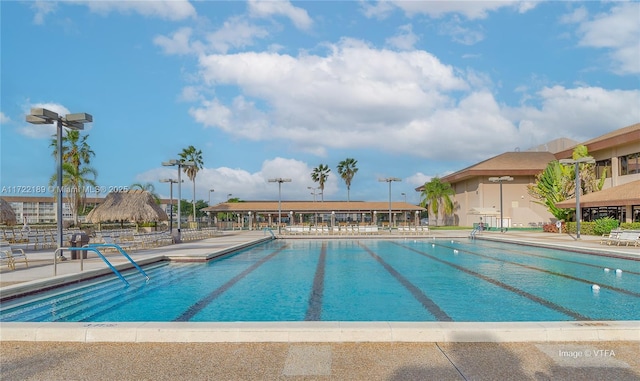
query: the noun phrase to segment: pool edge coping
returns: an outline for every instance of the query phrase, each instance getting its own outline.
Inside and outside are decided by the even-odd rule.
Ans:
[[[0,322],[0,342],[14,341],[25,342],[74,342],[97,343],[101,342],[216,343],[282,342],[288,343],[309,342],[422,342],[571,342],[615,341],[640,342],[640,321],[580,321],[558,322],[354,322],[335,321],[331,322],[202,322],[168,323],[164,322],[44,323]]]

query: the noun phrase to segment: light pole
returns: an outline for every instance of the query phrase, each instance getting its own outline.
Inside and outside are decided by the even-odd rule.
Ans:
[[[174,179],[160,179],[159,181],[163,183],[170,183],[170,231],[173,236],[173,185],[174,183],[178,183],[178,180]]]
[[[211,193],[215,191],[214,189],[210,189],[208,195],[208,207],[210,207],[211,201]],[[211,224],[211,212],[208,212],[208,225],[210,228]]]
[[[503,200],[502,183],[506,181],[513,181],[514,179],[513,177],[507,176],[503,176],[501,177],[491,177],[490,176],[489,181],[494,182],[498,182],[500,186],[500,227],[501,233],[504,232],[503,227]]]
[[[178,221],[177,232],[174,238],[175,243],[181,243],[181,182],[182,184],[181,176],[181,172],[183,167],[188,167],[195,166],[195,162],[185,162],[173,159],[162,163],[163,166],[178,166],[178,207],[177,213]]]
[[[279,183],[279,190],[278,209],[278,232],[280,235],[281,231],[281,186],[283,182],[289,182],[293,181],[289,178],[275,178],[271,179],[268,179],[268,182],[275,183],[275,182]]]
[[[574,160],[572,159],[563,159],[559,160],[559,163],[565,165],[575,165],[575,181],[576,209],[576,221],[577,239],[580,239],[581,217],[580,201],[581,185],[580,173],[579,164],[583,163],[590,164],[595,163],[595,158],[588,156]]]
[[[404,222],[406,226],[408,224],[407,217],[407,213],[406,210],[403,214],[404,218]],[[406,204],[406,193],[402,192],[401,195],[404,199],[404,203]]]
[[[391,192],[391,183],[395,181],[400,183],[401,179],[400,178],[390,177],[388,178],[379,179],[379,182],[387,182],[389,185],[389,231],[391,234],[391,227],[392,213]]]
[[[61,116],[54,112],[44,108],[32,108],[29,115],[26,116],[26,121],[32,124],[52,124],[56,123],[57,131],[57,187],[56,191],[57,195],[57,238],[58,248],[63,248],[63,242],[63,174],[62,163],[63,159],[62,132],[63,127],[73,130],[84,130],[84,123],[88,123],[93,122],[92,115],[85,113],[77,113]],[[64,258],[62,249],[59,251],[60,257]]]
[[[310,187],[310,186],[306,188],[312,191],[311,193],[313,196],[313,200],[315,204],[316,201],[316,191],[320,188]],[[314,214],[314,221],[313,225],[315,226],[317,223],[317,210]]]

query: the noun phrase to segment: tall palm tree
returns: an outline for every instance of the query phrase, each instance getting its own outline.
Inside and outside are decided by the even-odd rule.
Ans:
[[[97,176],[97,171],[89,166],[90,160],[95,154],[87,142],[89,135],[81,136],[79,130],[71,130],[65,129],[65,133],[62,138],[62,143],[63,177],[62,182],[64,187],[68,190],[66,198],[73,215],[75,224],[79,223],[78,214],[79,208],[84,205],[86,197],[87,186],[91,186],[96,187],[95,179]],[[57,141],[57,135],[54,135],[50,145],[53,149],[53,156],[58,158]],[[52,176],[50,184],[57,183],[57,173]]]
[[[339,163],[337,167],[338,172],[345,183],[347,187],[348,195],[348,201],[350,201],[350,190],[351,182],[358,170],[357,166],[357,160],[351,158],[347,158]]]
[[[319,188],[321,191],[321,199],[323,202],[324,190],[324,186],[328,178],[328,175],[331,170],[328,166],[329,165],[321,164],[318,167],[314,168],[312,174],[311,172],[311,177],[313,181],[319,184]]]
[[[436,227],[437,225],[438,217],[441,212],[443,215],[443,223],[446,216],[452,213],[454,208],[454,205],[450,197],[454,195],[454,192],[449,183],[442,182],[440,178],[436,176],[430,181],[425,183],[421,195],[423,198],[421,205],[423,207],[430,206],[432,211],[435,215]]]
[[[189,161],[194,163],[194,166],[182,167],[185,173],[193,183],[193,220],[196,221],[196,210],[195,206],[196,198],[196,190],[195,179],[198,171],[203,168],[203,164],[202,151],[196,149],[192,144],[186,148],[185,147],[179,155],[182,161]]]
[[[62,166],[63,172],[63,179],[62,184],[66,194],[66,202],[73,217],[75,226],[79,226],[79,208],[84,206],[84,202],[86,198],[87,189],[90,187],[96,188],[97,184],[95,180],[97,176],[97,171],[91,167],[85,166],[78,169],[71,163],[64,162]],[[57,173],[50,178],[49,185],[51,186],[57,183]]]

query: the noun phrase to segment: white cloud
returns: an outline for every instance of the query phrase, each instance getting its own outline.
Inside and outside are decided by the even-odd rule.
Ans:
[[[193,53],[198,51],[199,44],[192,46],[190,43],[190,38],[192,33],[192,29],[188,27],[184,27],[179,29],[172,34],[171,37],[161,36],[156,36],[153,41],[154,44],[160,46],[166,54],[171,54],[184,55]]]
[[[471,69],[461,70],[444,64],[426,51],[395,51],[374,48],[361,40],[344,39],[337,43],[326,45],[328,51],[325,55],[302,53],[296,56],[267,52],[248,52],[224,55],[216,54],[200,56],[201,86],[214,90],[217,86],[234,87],[239,94],[230,100],[219,97],[203,99],[189,111],[192,117],[206,127],[218,128],[231,135],[251,140],[272,140],[290,142],[287,146],[322,157],[331,149],[350,149],[369,148],[383,152],[444,160],[459,159],[462,152],[466,161],[482,160],[496,153],[545,143],[560,136],[583,140],[632,123],[640,119],[636,108],[640,101],[637,91],[620,91],[586,86],[573,88],[545,87],[536,94],[527,93],[535,90],[521,89],[524,106],[510,107],[499,103],[491,92],[494,86],[488,74]]]
[[[511,109],[505,109],[504,114],[519,122],[520,133],[523,137],[530,136],[532,145],[542,144],[559,137],[565,137],[580,141],[584,141],[616,129],[636,123],[640,120],[640,112],[637,107],[640,102],[640,90],[608,90],[598,87],[589,87],[567,88],[560,86],[544,88],[537,93],[535,99],[541,103],[539,107],[527,106]]]
[[[31,5],[31,7],[35,12],[33,20],[34,24],[40,25],[44,24],[44,20],[47,15],[51,13],[54,13],[57,7],[57,3],[52,1],[45,1],[40,0],[34,1]]]
[[[86,1],[75,1],[75,3],[84,4],[93,12],[101,14],[107,14],[112,12],[116,12],[124,14],[136,13],[148,17],[152,17],[174,21],[178,21],[196,17],[196,11],[192,4],[187,0],[148,0],[126,1],[98,1],[88,0]]]
[[[6,124],[10,122],[11,122],[11,120],[4,112],[0,112],[0,124]]]
[[[316,187],[318,185],[312,181],[310,175],[314,167],[302,161],[279,157],[263,161],[261,169],[253,173],[244,169],[224,167],[214,168],[201,168],[196,177],[196,198],[208,201],[210,188],[215,190],[211,195],[212,203],[226,201],[228,193],[243,200],[262,200],[278,198],[278,184],[267,182],[272,178],[291,178],[291,183],[282,183],[282,198],[289,200],[312,200],[308,186]],[[136,177],[137,181],[154,183],[163,178],[176,178],[176,168],[159,167],[140,174]],[[339,179],[331,173],[325,186],[325,196],[330,197],[338,192]],[[192,183],[186,178],[182,188],[182,198],[191,200],[192,196]],[[166,187],[162,186],[155,188],[162,197],[169,197],[168,183]],[[177,190],[174,186],[174,197],[177,197]]]
[[[299,29],[306,30],[310,29],[313,25],[313,21],[305,9],[293,6],[289,1],[277,0],[279,1],[269,0],[249,0],[248,4],[249,8],[249,12],[252,17],[256,17],[265,18],[280,15],[289,18],[294,25]]]
[[[453,41],[466,45],[472,45],[484,40],[484,33],[479,30],[475,30],[463,26],[460,18],[456,15],[451,18],[451,20],[442,23],[439,28],[439,33],[445,35],[450,35]]]
[[[242,17],[232,17],[224,22],[221,28],[207,36],[207,40],[210,47],[216,52],[224,53],[233,48],[242,48],[253,45],[255,39],[260,38],[265,38],[269,33],[263,28],[252,24]]]
[[[383,15],[389,12],[388,8],[390,4],[403,10],[407,15],[424,14],[434,18],[439,18],[451,13],[463,15],[466,19],[483,19],[487,17],[488,13],[506,7],[515,9],[520,13],[524,13],[534,8],[538,2],[525,2],[516,0],[512,1],[484,1],[480,0],[458,1],[417,1],[395,0],[384,0],[378,2],[376,6],[367,8],[367,15]]]
[[[138,0],[134,1],[116,0],[106,1],[84,0],[73,0],[57,1],[41,0],[33,2],[31,6],[35,13],[33,20],[35,24],[43,24],[46,16],[56,11],[58,3],[67,4],[74,4],[87,6],[91,12],[106,15],[112,12],[116,12],[124,14],[129,14],[136,13],[146,17],[151,17],[174,21],[178,21],[195,17],[197,12],[188,0]]]
[[[397,49],[402,50],[412,50],[419,39],[417,35],[413,33],[412,27],[411,23],[398,27],[399,30],[397,35],[386,39],[386,44]]]
[[[589,18],[584,9],[580,8],[562,18],[561,21],[569,23],[579,23],[577,33],[580,37],[579,46],[608,49],[611,61],[612,70],[619,74],[640,74],[640,23],[638,19],[640,12],[640,3],[634,2],[624,2],[622,3],[615,3],[607,13],[601,13]]]

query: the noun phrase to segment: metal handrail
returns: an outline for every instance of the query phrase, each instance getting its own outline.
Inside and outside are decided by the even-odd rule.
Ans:
[[[108,266],[128,287],[129,283],[121,274],[104,256],[97,248],[83,247],[69,247],[67,248],[57,248],[54,253],[54,276],[57,275],[58,252],[62,250],[77,251],[83,250],[87,250],[95,252]],[[82,265],[82,254],[81,257],[81,271],[83,270]]]
[[[90,248],[105,247],[109,247],[116,248],[124,257],[128,259],[139,272],[144,276],[145,276],[146,280],[149,281],[149,277],[144,271],[126,252],[122,247],[116,244],[88,244],[90,245],[86,245],[83,247]],[[107,259],[103,257],[105,261]]]
[[[269,231],[273,238],[276,239],[276,237],[274,233],[271,228],[267,227],[263,228],[263,230],[264,232]]]
[[[95,252],[120,279],[128,286],[129,283],[122,275],[108,260],[99,250],[100,247],[110,247],[115,248],[132,263],[135,268],[149,281],[149,276],[140,267],[119,245],[113,244],[91,244],[80,247],[65,247],[57,248],[54,253],[54,276],[57,275],[58,252],[62,250],[77,251],[86,250]],[[83,261],[84,257],[81,253],[80,257],[81,271],[83,271]]]

